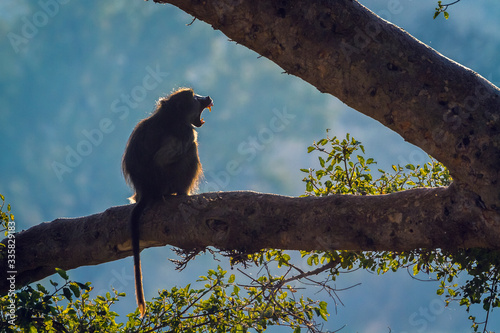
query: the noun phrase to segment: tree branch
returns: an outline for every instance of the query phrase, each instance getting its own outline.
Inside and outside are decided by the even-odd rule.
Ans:
[[[293,250],[380,250],[403,251],[420,248],[443,248],[452,249],[474,247],[500,248],[500,231],[484,219],[477,195],[459,190],[454,186],[448,188],[416,189],[387,195],[373,196],[334,195],[326,197],[313,197],[297,198],[251,192],[240,192],[210,193],[193,196],[174,196],[149,208],[142,218],[141,248],[164,246],[168,244],[186,249],[212,246],[221,249],[234,249],[251,252],[267,248],[275,248]],[[86,265],[95,265],[131,256],[131,246],[128,223],[133,204],[110,208],[102,213],[74,219],[60,219],[38,225],[16,234],[16,284],[23,285],[36,281],[54,273],[56,267],[67,270]],[[0,292],[8,290],[8,280],[0,279]],[[4,256],[1,271],[6,272],[7,262]]]
[[[154,0],[171,3],[222,31],[230,38],[269,58],[291,74],[298,76],[325,92],[332,94],[353,108],[381,122],[438,159],[448,167],[456,182],[448,188],[418,189],[378,196],[333,195],[326,197],[295,198],[249,192],[208,193],[195,196],[172,197],[149,208],[142,218],[141,244],[142,248],[169,245],[190,249],[212,246],[224,250],[256,251],[267,248],[298,250],[388,250],[398,252],[421,248],[457,249],[475,247],[500,249],[500,191],[498,187],[500,158],[500,91],[474,72],[448,59],[421,43],[399,28],[381,19],[355,1],[349,0],[326,1],[314,0],[280,1],[248,0],[218,0],[210,1],[188,0]],[[111,208],[102,213],[74,219],[61,219],[41,224],[15,235],[16,247],[16,282],[18,286],[39,280],[54,273],[55,266],[67,270],[86,265],[95,265],[132,255],[128,222],[132,205]],[[2,272],[8,272],[6,248],[2,248]],[[6,292],[10,286],[4,277],[0,283],[0,291]]]
[[[471,190],[480,195],[487,208],[494,211],[492,219],[500,225],[498,214],[500,209],[498,184],[500,180],[498,170],[500,163],[500,90],[471,70],[447,58],[417,40],[400,28],[380,18],[357,2],[352,0],[323,1],[315,0],[281,1],[251,0],[220,0],[210,1],[188,0],[153,0],[162,3],[170,3],[221,31],[234,41],[251,49],[275,62],[288,73],[298,76],[324,92],[332,94],[348,105],[399,133],[405,140],[414,144],[426,151],[448,167],[454,179],[468,185]]]

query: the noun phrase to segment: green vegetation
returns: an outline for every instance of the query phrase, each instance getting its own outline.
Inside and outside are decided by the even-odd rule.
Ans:
[[[482,325],[485,333],[491,309],[500,306],[500,252],[483,249],[466,249],[455,252],[446,252],[439,249],[426,250],[420,249],[409,252],[400,253],[390,252],[357,252],[345,251],[323,252],[303,252],[301,256],[308,256],[308,263],[313,262],[317,265],[335,260],[341,263],[342,268],[350,270],[358,267],[380,274],[401,269],[411,269],[414,275],[421,273],[434,276],[441,284],[436,294],[445,296],[445,302],[458,301],[469,313],[471,305],[481,303],[486,312],[485,321],[477,322],[475,317],[469,315],[474,331],[478,331]],[[422,166],[409,164],[404,167],[392,165],[394,173],[388,173],[379,169],[380,177],[374,181],[369,166],[377,163],[371,158],[366,159],[361,155],[353,155],[358,150],[365,151],[361,143],[348,135],[341,141],[334,137],[320,140],[308,148],[309,152],[317,151],[323,154],[318,157],[321,166],[319,170],[305,169],[301,170],[309,175],[304,178],[308,195],[322,196],[333,194],[377,195],[395,192],[413,188],[447,186],[452,180],[448,170],[440,163],[433,159]],[[461,285],[455,281],[463,274],[468,274],[465,284]],[[332,271],[332,279],[339,275],[340,271]]]
[[[290,298],[288,292],[292,293],[297,292],[289,287],[283,288],[280,278],[261,276],[254,280],[254,285],[241,286],[236,283],[234,273],[227,277],[227,272],[218,267],[214,270],[209,270],[207,276],[201,276],[198,282],[204,283],[203,287],[195,289],[188,285],[183,288],[173,288],[169,291],[164,290],[148,304],[147,315],[141,319],[138,311],[128,315],[127,323],[118,323],[114,320],[119,316],[109,308],[126,294],[113,290],[114,295],[108,292],[105,297],[99,295],[94,299],[90,298],[90,283],[83,284],[71,281],[63,270],[57,270],[59,276],[65,280],[61,287],[56,282],[50,281],[55,291],[49,292],[42,284],[37,284],[35,289],[29,285],[16,293],[16,313],[15,326],[9,325],[5,310],[9,303],[9,296],[4,296],[0,301],[2,321],[0,327],[1,332],[192,332],[245,332],[252,328],[258,332],[265,331],[268,326],[277,325],[286,325],[296,328],[295,332],[300,332],[300,328],[316,316],[326,319],[326,303],[301,298],[297,300]]]
[[[40,284],[23,288],[12,295],[6,295],[0,299],[1,319],[0,330],[7,332],[245,332],[250,330],[262,332],[272,325],[288,326],[295,332],[317,332],[321,330],[321,322],[329,318],[328,303],[305,297],[296,286],[297,282],[319,286],[337,303],[337,291],[333,285],[340,275],[360,268],[379,274],[407,268],[413,275],[425,274],[439,281],[438,296],[443,294],[446,304],[456,300],[469,311],[472,304],[481,304],[485,312],[484,321],[480,322],[470,315],[473,330],[486,332],[489,316],[494,307],[499,307],[500,256],[498,252],[482,249],[467,249],[451,253],[436,249],[420,249],[409,252],[300,251],[301,259],[280,250],[269,250],[233,260],[247,265],[252,264],[260,269],[255,276],[239,268],[237,274],[230,274],[220,267],[210,270],[196,281],[197,286],[164,290],[148,304],[147,315],[141,319],[138,311],[128,315],[128,322],[116,322],[118,315],[110,309],[125,294],[114,291],[103,296],[90,297],[91,285],[70,281],[65,271],[57,270],[63,285],[50,280],[52,292]],[[377,163],[371,158],[365,158],[363,144],[348,135],[341,141],[335,137],[327,137],[314,143],[307,151],[319,153],[319,169],[301,169],[305,174],[306,196],[323,196],[335,194],[368,195],[380,195],[418,187],[448,186],[452,180],[446,168],[434,159],[423,165],[394,166],[391,173],[378,169],[379,175],[375,180],[370,168]],[[8,308],[11,296],[16,300],[15,326],[9,324]],[[8,205],[7,212],[1,215],[4,227],[13,218]],[[305,261],[310,268],[308,272],[298,267]],[[466,275],[465,283],[456,282],[461,275]],[[327,274],[328,278],[314,279],[321,273]]]
[[[4,212],[5,201],[5,197],[1,194],[0,195],[0,201],[1,199],[0,208],[0,223],[1,227],[5,233],[6,237],[8,233],[9,222],[13,222],[14,220],[14,216],[11,211],[11,206],[12,205],[8,204]]]
[[[444,18],[447,19],[449,18],[449,14],[447,11],[448,7],[457,3],[461,1],[462,0],[456,0],[456,1],[446,4],[442,4],[442,1],[438,1],[438,7],[435,8],[435,12],[433,18],[435,19],[440,15],[438,14],[443,13]]]

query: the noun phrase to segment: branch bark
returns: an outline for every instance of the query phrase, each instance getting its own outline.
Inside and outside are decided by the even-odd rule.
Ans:
[[[202,194],[194,196],[174,196],[149,208],[142,218],[141,233],[141,248],[171,245],[186,249],[200,249],[210,246],[252,252],[267,248],[276,248],[294,250],[379,250],[406,251],[418,248],[441,248],[454,249],[472,247],[500,248],[500,231],[483,218],[478,196],[453,186],[446,188],[416,189],[387,195],[373,196],[334,195],[320,198],[313,197],[297,198],[251,192],[226,192]],[[59,219],[33,227],[16,235],[16,284],[24,285],[53,274],[56,267],[67,270],[86,265],[95,265],[131,256],[131,245],[129,233],[128,220],[133,204],[110,208],[102,213],[74,219]],[[8,280],[0,279],[0,292],[8,289]],[[6,271],[4,261],[2,271]]]
[[[169,2],[220,30],[233,40],[274,61],[288,73],[300,77],[324,92],[332,94],[355,109],[377,120],[398,133],[406,140],[420,147],[444,163],[450,170],[456,182],[448,188],[420,189],[379,196],[333,196],[321,198],[295,198],[248,192],[212,193],[189,197],[174,197],[150,208],[143,218],[141,247],[162,246],[168,244],[188,249],[212,246],[222,249],[237,249],[250,252],[266,248],[314,250],[380,250],[405,251],[420,248],[446,248],[451,249],[475,247],[498,248],[500,243],[500,196],[498,166],[500,162],[500,91],[474,72],[448,59],[421,43],[399,28],[381,19],[355,1],[349,0],[324,1],[314,0],[280,1],[248,0],[154,0],[158,2]],[[74,219],[61,219],[39,225],[16,235],[16,282],[21,285],[38,280],[53,273],[55,267],[66,269],[112,261],[131,255],[129,233],[127,222],[132,206],[112,207],[100,214]],[[0,290],[7,291],[7,279],[1,279]],[[5,255],[1,272],[6,272],[7,263]]]
[[[398,133],[406,140],[421,148],[447,166],[455,180],[463,183],[480,196],[499,226],[500,192],[498,187],[500,158],[500,90],[473,71],[445,57],[416,39],[398,27],[380,18],[356,1],[350,0],[323,1],[300,0],[296,1],[234,0],[201,1],[196,0],[153,0],[160,3],[170,3],[221,31],[232,40],[249,48],[273,61],[288,73],[299,77],[310,83],[322,92],[331,94],[358,111],[380,122]]]

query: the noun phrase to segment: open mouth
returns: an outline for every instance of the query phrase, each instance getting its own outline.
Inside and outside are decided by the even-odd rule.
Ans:
[[[200,109],[199,120],[196,124],[193,124],[197,127],[198,127],[202,126],[205,122],[201,116],[204,109],[208,108],[210,113],[213,105],[213,100],[208,96],[204,97],[197,95],[195,95],[195,97],[200,103],[201,111]]]
[[[211,109],[213,105],[212,101],[209,105],[202,109],[202,113],[204,109],[207,108],[209,109],[209,112],[211,112]],[[203,119],[203,118],[200,118],[200,121],[201,125],[202,125],[206,122]],[[200,116],[201,117],[201,113],[200,112]]]

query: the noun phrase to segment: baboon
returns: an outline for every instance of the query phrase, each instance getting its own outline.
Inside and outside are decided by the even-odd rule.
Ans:
[[[135,189],[135,194],[130,198],[130,202],[136,202],[130,217],[130,225],[134,262],[135,282],[137,302],[142,317],[145,312],[145,302],[142,281],[139,240],[140,240],[140,218],[146,207],[152,203],[170,195],[189,195],[195,190],[198,180],[202,173],[201,164],[199,160],[197,144],[197,134],[194,127],[201,127],[205,123],[201,117],[202,111],[207,107],[210,111],[213,104],[212,99],[208,96],[204,97],[194,94],[192,89],[182,88],[159,100],[155,110],[151,116],[139,122],[133,131],[128,141],[122,161],[122,168],[126,181]]]

